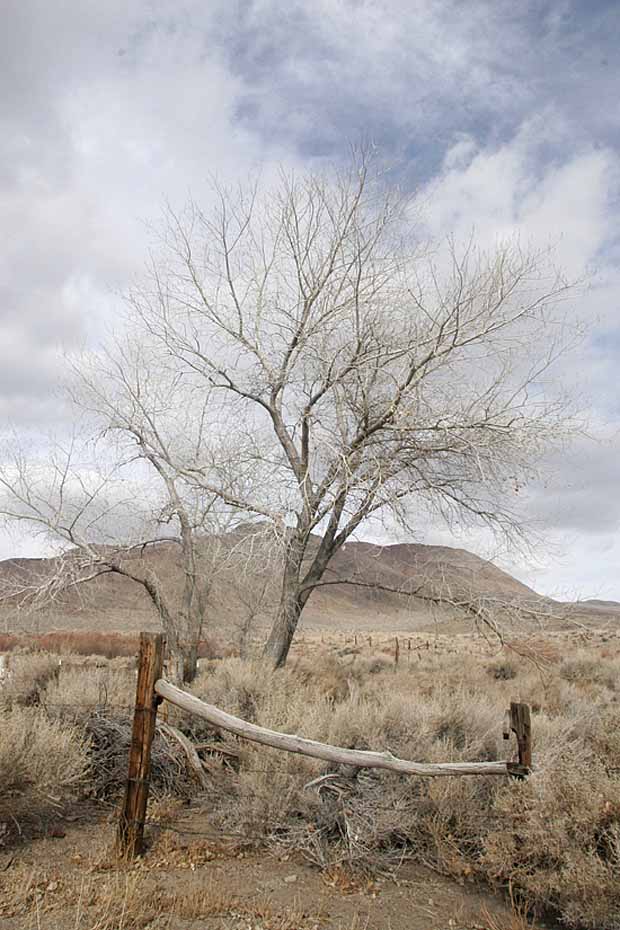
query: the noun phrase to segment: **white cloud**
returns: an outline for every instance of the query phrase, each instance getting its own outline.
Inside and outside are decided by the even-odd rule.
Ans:
[[[511,140],[497,147],[480,148],[471,138],[460,139],[445,155],[442,172],[420,191],[420,200],[426,204],[426,222],[433,235],[453,234],[466,241],[474,228],[477,242],[491,248],[497,241],[516,236],[539,247],[554,246],[558,261],[571,277],[577,278],[587,271],[615,232],[614,216],[611,207],[619,189],[620,163],[617,154],[608,148],[595,149],[591,146],[576,150],[570,147],[568,138],[551,119],[537,117],[522,126]],[[541,150],[548,141],[556,148],[564,144],[564,156],[547,162],[541,158]]]
[[[524,125],[511,141],[492,149],[475,146],[470,138],[461,139],[447,152],[441,173],[420,192],[427,228],[436,236],[452,233],[465,242],[474,230],[476,242],[491,249],[497,241],[516,236],[535,247],[553,246],[553,258],[572,280],[586,275],[591,287],[574,295],[575,313],[590,326],[587,338],[558,368],[555,377],[563,379],[589,423],[591,438],[585,437],[549,460],[549,480],[530,490],[524,513],[542,535],[535,560],[507,552],[499,560],[523,580],[547,594],[620,597],[620,583],[615,577],[615,561],[620,543],[620,507],[615,504],[620,481],[620,410],[612,380],[620,346],[616,340],[606,346],[600,339],[601,327],[618,327],[620,278],[614,266],[616,228],[614,207],[619,189],[620,159],[609,147],[572,147],[564,128],[551,118],[535,117]],[[545,162],[540,155],[547,144],[561,151],[563,142],[564,157]],[[483,537],[474,541],[478,551],[492,551],[492,543]]]

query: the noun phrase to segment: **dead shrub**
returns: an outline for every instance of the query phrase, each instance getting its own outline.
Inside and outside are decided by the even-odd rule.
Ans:
[[[213,761],[218,744],[231,752],[208,769],[211,781],[208,804],[217,830],[236,837],[240,844],[265,845],[299,853],[324,868],[347,868],[366,875],[413,858],[462,880],[481,879],[512,890],[523,908],[552,909],[569,928],[620,930],[620,892],[617,887],[620,839],[620,707],[612,681],[619,660],[615,656],[602,660],[595,649],[586,649],[544,668],[525,658],[464,651],[448,654],[428,650],[413,662],[393,663],[356,653],[312,655],[274,673],[262,662],[232,658],[204,663],[192,690],[197,696],[253,723],[347,747],[389,750],[403,758],[429,762],[491,760],[513,757],[515,747],[501,739],[503,717],[510,700],[524,700],[532,704],[535,771],[525,783],[499,777],[421,779],[382,771],[352,769],[235,740],[203,722],[169,708],[171,722],[195,739],[204,758]],[[50,705],[85,701],[93,711],[72,733],[89,732],[91,759],[103,779],[94,787],[98,797],[112,797],[123,784],[130,733],[129,716],[117,719],[101,713],[101,682],[105,682],[109,707],[116,702],[133,704],[134,670],[118,666],[118,659],[96,670],[85,657],[82,664],[48,683],[42,697]],[[154,745],[153,780],[156,797],[185,797],[197,791],[181,753],[158,736]],[[509,661],[517,672],[515,679],[487,674],[489,667]],[[16,734],[0,766],[0,775],[20,752]],[[59,728],[78,726],[70,715]],[[52,763],[49,785],[60,779]],[[36,715],[36,709],[14,707],[14,711]],[[22,765],[21,784],[28,777]]]
[[[13,653],[9,656],[7,676],[0,685],[0,705],[9,706],[13,704],[28,705],[38,704],[48,684],[58,676],[58,658],[46,653]]]
[[[496,879],[520,889],[530,904],[543,908],[553,908],[567,926],[616,929],[620,926],[620,888],[617,877],[620,860],[620,806],[618,802],[618,784],[609,778],[599,758],[574,743],[549,767],[543,767],[525,782],[500,790],[495,798],[494,811],[499,817],[496,828],[486,835],[482,864],[484,871]]]
[[[25,813],[31,814],[57,805],[83,788],[90,772],[89,745],[82,728],[64,721],[52,720],[39,708],[15,706],[0,712],[0,817],[18,817]]]
[[[559,661],[545,669],[525,658],[510,658],[516,678],[483,675],[489,667],[488,655],[429,655],[397,669],[386,663],[386,674],[373,674],[362,656],[343,655],[300,660],[276,674],[260,664],[228,660],[212,665],[193,688],[199,696],[255,723],[352,748],[388,749],[404,758],[427,761],[492,760],[511,757],[516,749],[501,739],[503,717],[510,700],[528,700],[533,706],[535,774],[523,783],[500,777],[418,779],[380,771],[353,770],[242,743],[238,771],[218,789],[217,819],[221,830],[239,832],[247,841],[299,852],[325,869],[342,865],[367,873],[413,858],[462,880],[476,878],[512,888],[525,907],[550,908],[571,928],[619,927],[617,882],[619,827],[620,713],[613,691],[591,683],[592,692],[561,674]],[[599,681],[609,674],[590,665]]]
[[[569,682],[585,688],[596,686],[600,688],[607,688],[613,691],[617,689],[620,681],[620,663],[617,659],[607,658],[586,653],[582,651],[563,660],[559,669],[560,677]]]
[[[69,663],[63,663],[56,678],[48,684],[44,697],[45,705],[51,708],[73,708],[77,711],[85,711],[89,709],[124,711],[129,714],[133,707],[135,700],[136,679],[134,670],[110,665],[100,667],[84,665],[76,667]]]
[[[132,736],[132,719],[128,716],[117,716],[93,713],[80,715],[74,718],[74,725],[87,735],[91,773],[87,788],[88,797],[100,801],[116,800],[126,784],[128,759]],[[158,730],[153,741],[151,756],[150,796],[153,801],[160,799],[190,798],[198,790],[188,766],[186,758],[176,742],[169,742]],[[67,716],[62,719],[67,722]]]
[[[493,677],[498,680],[514,680],[517,676],[517,670],[512,662],[505,661],[499,661],[488,666],[487,671]]]

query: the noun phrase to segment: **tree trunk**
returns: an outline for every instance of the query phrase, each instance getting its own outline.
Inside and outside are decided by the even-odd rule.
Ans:
[[[275,669],[283,667],[286,661],[304,604],[299,597],[285,599],[284,595],[280,604],[268,638],[263,651],[263,655],[271,660]]]
[[[297,570],[291,567],[285,570],[280,604],[267,641],[262,654],[271,660],[276,669],[284,666],[296,631],[301,614],[310,594],[310,590],[300,591],[300,584]]]
[[[277,669],[285,664],[300,616],[309,594],[300,592],[300,575],[307,539],[307,534],[302,526],[298,526],[289,539],[285,558],[279,607],[268,638],[263,650],[263,655],[273,663],[273,667]]]
[[[193,682],[197,675],[198,645],[196,641],[191,641],[184,651],[184,657],[183,680],[185,683],[189,683]]]
[[[303,561],[309,536],[302,525],[290,540],[284,568],[280,604],[267,641],[262,654],[272,661],[275,669],[284,666],[303,610],[314,586],[320,580],[327,565],[339,545],[334,545],[333,536],[324,539],[310,567],[302,579],[302,571]]]
[[[180,686],[184,684],[190,683],[195,679],[197,672],[197,643],[181,643],[176,641],[168,646],[168,677],[171,682]]]
[[[167,671],[166,678],[172,683],[178,686],[182,686],[183,682],[184,666],[184,661],[182,653],[178,650],[173,650],[169,648],[168,653],[166,671]]]
[[[239,657],[244,660],[247,658],[248,648],[248,642],[251,625],[254,619],[254,611],[249,609],[248,609],[239,629],[238,644]]]
[[[168,623],[165,629],[167,642],[168,668],[171,681],[179,686],[193,682],[197,674],[198,645],[202,624],[195,618],[188,619],[177,615],[172,622]]]

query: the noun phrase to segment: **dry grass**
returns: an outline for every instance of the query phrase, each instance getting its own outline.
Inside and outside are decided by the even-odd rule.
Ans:
[[[9,709],[0,709],[0,819],[9,817],[15,820],[23,815],[31,816],[58,806],[86,784],[90,771],[88,742],[81,727],[62,721],[50,719],[41,709],[14,706]]]
[[[0,684],[0,706],[8,707],[15,703],[23,706],[38,704],[49,683],[58,675],[58,659],[46,653],[19,653],[11,656],[7,676]]]
[[[95,710],[111,709],[122,710],[129,714],[135,702],[136,679],[134,669],[120,668],[111,663],[100,667],[84,665],[85,666],[63,665],[57,678],[49,684],[44,697],[45,706]]]
[[[208,809],[217,811],[216,829],[237,835],[241,843],[299,852],[325,869],[345,869],[364,876],[397,866],[404,858],[414,859],[462,881],[481,880],[512,890],[516,903],[514,928],[527,927],[527,911],[552,910],[568,927],[620,929],[620,704],[620,660],[616,642],[571,649],[559,638],[541,645],[538,665],[512,651],[492,656],[474,652],[410,651],[396,669],[387,656],[351,648],[338,656],[330,649],[294,660],[287,669],[273,674],[262,665],[233,658],[206,664],[192,689],[197,695],[249,721],[352,748],[388,749],[402,757],[426,761],[506,759],[515,750],[501,739],[503,713],[511,700],[524,700],[532,705],[535,771],[525,783],[497,777],[419,779],[374,771],[331,770],[320,762],[235,741],[169,708],[170,720],[194,738],[212,774]],[[100,669],[64,666],[58,680],[48,679],[41,698],[45,707],[79,702],[94,711],[104,706],[132,704],[135,681],[133,670],[120,665],[120,658]],[[56,722],[57,758],[62,754],[60,736],[67,727],[69,745],[86,754],[77,724]],[[34,708],[15,708],[10,713],[30,714],[29,726],[42,728],[45,718]],[[180,759],[171,754],[160,761],[186,778]],[[338,776],[316,788],[304,787],[315,778],[328,773]],[[14,783],[31,779],[25,758]],[[48,789],[62,777],[51,763]],[[231,755],[214,755],[213,746],[231,750]],[[10,740],[18,746],[18,721]],[[46,782],[41,769],[35,778],[41,786]],[[85,776],[77,765],[74,784]],[[51,739],[41,730],[40,745]]]
[[[81,726],[51,718],[40,705],[49,688],[57,680],[58,660],[46,653],[20,654],[11,655],[10,672],[0,683],[0,822],[0,833],[14,828],[19,830],[19,821],[23,818],[31,819],[59,807],[85,785],[90,771],[88,740]]]
[[[514,889],[515,895],[536,911],[553,910],[569,927],[620,928],[620,802],[620,662],[617,656],[585,649],[576,655],[537,666],[514,653],[490,659],[465,655],[422,656],[398,667],[355,655],[315,657],[274,675],[260,665],[231,659],[213,666],[195,683],[195,694],[253,722],[352,748],[387,748],[402,757],[425,761],[494,760],[512,754],[500,735],[503,714],[511,699],[528,701],[533,707],[536,772],[524,783],[498,778],[415,779],[386,773],[342,771],[318,792],[303,787],[330,768],[315,761],[244,744],[239,772],[231,777],[218,805],[223,829],[236,828],[249,839],[300,852],[324,868],[342,864],[369,872],[394,865],[407,856],[463,880],[480,879]]]

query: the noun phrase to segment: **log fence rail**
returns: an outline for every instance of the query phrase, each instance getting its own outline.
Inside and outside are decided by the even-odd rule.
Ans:
[[[141,633],[137,685],[127,784],[117,835],[117,850],[121,856],[131,859],[144,851],[144,829],[149,788],[151,747],[157,724],[158,704],[165,701],[239,737],[281,750],[300,754],[332,763],[364,768],[375,768],[424,777],[492,775],[523,778],[530,772],[532,764],[530,708],[527,704],[513,702],[505,717],[503,735],[508,740],[513,732],[517,737],[518,761],[422,763],[401,759],[391,753],[349,749],[319,742],[296,735],[286,734],[249,723],[203,701],[175,686],[163,678],[164,640],[160,634]],[[176,738],[186,739],[179,733]]]

